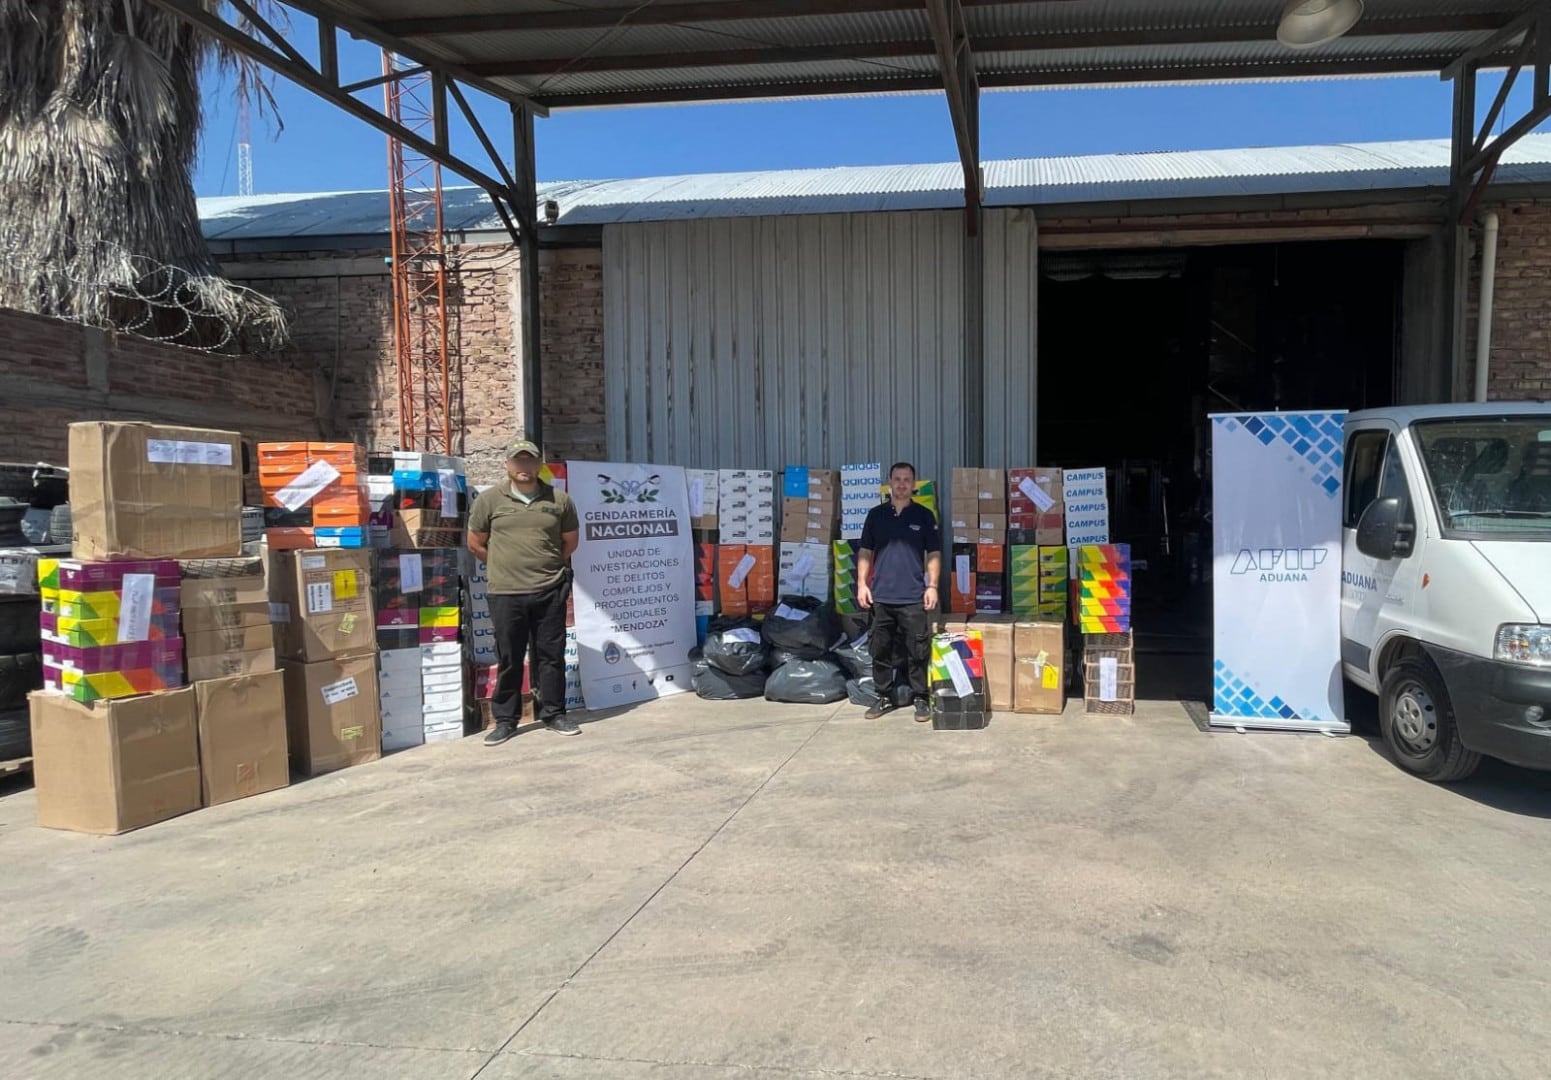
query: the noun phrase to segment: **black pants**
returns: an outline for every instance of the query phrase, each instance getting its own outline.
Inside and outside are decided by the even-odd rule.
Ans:
[[[571,587],[568,575],[566,580],[543,593],[489,596],[489,606],[494,628],[498,659],[497,681],[491,713],[496,722],[518,723],[521,717],[523,665],[531,646],[533,661],[531,679],[538,720],[551,720],[565,713],[565,680],[564,663],[566,606]]]
[[[874,602],[869,642],[873,658],[875,687],[880,698],[886,703],[892,703],[897,668],[904,665],[907,669],[912,698],[917,701],[927,700],[927,668],[929,651],[928,615],[922,603],[895,605]]]

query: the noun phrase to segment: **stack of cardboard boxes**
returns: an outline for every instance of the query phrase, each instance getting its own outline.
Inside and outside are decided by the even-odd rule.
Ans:
[[[1066,543],[1069,548],[1087,544],[1100,544],[1109,542],[1109,509],[1105,468],[1086,468],[1065,471],[1062,476],[1065,519]]]
[[[365,473],[365,456],[356,444],[324,442],[259,442],[257,451],[266,536],[270,550],[290,550],[315,547],[366,547],[369,515],[366,490],[361,484]]]
[[[1015,468],[1008,471],[1007,481],[1009,517],[1010,608],[1017,614],[1055,620],[1064,619],[1067,611],[1068,581],[1066,550],[1064,546],[1064,510],[1062,470],[1049,468]]]
[[[1129,631],[1122,633],[1085,635],[1083,660],[1085,708],[1087,712],[1108,715],[1129,715],[1135,712],[1135,660],[1133,635]]]
[[[452,549],[429,549],[420,551],[377,551],[373,586],[376,614],[380,700],[382,704],[383,750],[389,751],[463,735],[463,698],[460,585],[460,552]],[[489,616],[485,593],[481,591],[486,621]],[[492,629],[488,648],[494,653]]]
[[[199,808],[282,786],[288,781],[286,731],[269,630],[269,602],[255,582],[256,563],[241,559],[241,443],[234,433],[136,423],[93,422],[71,425],[69,436],[75,559],[39,561],[40,588],[52,652],[47,688],[30,697],[39,824],[96,833],[119,833]]]
[[[704,641],[711,617],[716,613],[716,579],[717,545],[719,541],[719,478],[716,470],[686,469],[686,484],[691,522],[692,538],[695,545],[696,571],[695,609],[698,641]]]
[[[1007,589],[1006,549],[1008,526],[1007,504],[1003,492],[1006,473],[998,469],[957,468],[952,473],[948,527],[951,558],[947,568],[948,586],[946,592],[950,611],[958,613],[1000,613],[1004,607]]]
[[[768,544],[731,544],[724,541],[717,547],[717,594],[720,613],[728,616],[743,617],[766,613],[775,606],[776,594],[775,548]]]
[[[1125,633],[1131,631],[1131,569],[1129,544],[1086,544],[1077,548],[1077,582],[1079,598],[1078,622],[1080,631],[1085,634],[1106,634]]]
[[[928,680],[933,728],[940,730],[974,730],[986,727],[991,710],[987,687],[987,673],[983,639],[980,631],[966,625],[934,635],[931,641]]]
[[[388,546],[402,550],[458,548],[462,545],[470,502],[464,461],[457,457],[408,451],[394,451],[393,458],[394,508]]]
[[[340,548],[271,552],[269,570],[270,599],[276,606],[277,651],[285,678],[288,727],[294,768],[309,776],[378,759],[381,752],[376,631],[372,607],[371,551]]]
[[[981,643],[980,654],[984,659],[986,704],[992,713],[1039,714],[1061,714],[1065,704],[1065,628],[1062,623],[1028,619],[1013,615],[976,614],[971,616],[947,616],[940,625],[943,632],[951,634],[978,633]]]
[[[778,560],[780,591],[782,595],[798,595],[828,601],[832,598],[831,570],[840,506],[840,479],[837,471],[788,466],[784,472],[781,526],[781,543]]]

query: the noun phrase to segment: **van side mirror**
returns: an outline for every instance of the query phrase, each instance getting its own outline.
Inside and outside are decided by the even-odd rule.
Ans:
[[[1362,514],[1357,526],[1356,545],[1362,554],[1381,561],[1407,557],[1413,551],[1414,525],[1406,522],[1402,500],[1396,496],[1375,500]]]

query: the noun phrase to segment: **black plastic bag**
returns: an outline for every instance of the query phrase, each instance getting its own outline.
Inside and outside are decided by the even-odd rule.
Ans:
[[[851,642],[838,646],[832,650],[832,655],[846,670],[852,679],[873,678],[873,660],[867,636],[863,635]]]
[[[825,704],[847,699],[846,673],[837,662],[826,659],[803,660],[798,659],[783,664],[771,673],[765,685],[764,697],[767,701],[798,704]]]
[[[702,660],[703,667],[697,667],[694,679],[695,692],[700,698],[715,701],[745,700],[762,697],[766,689],[767,677],[763,669],[741,674],[730,674]]]
[[[710,622],[706,639],[702,647],[702,655],[711,666],[731,675],[745,675],[766,670],[769,648],[763,641],[758,624],[751,619],[741,618],[713,618]]]
[[[859,679],[855,678],[849,679],[845,683],[848,700],[853,704],[870,708],[877,704],[879,700],[874,682],[871,676]]]
[[[773,671],[782,665],[793,660],[804,659],[790,650],[778,647],[770,647],[767,651],[767,667],[769,671]]]
[[[825,602],[807,597],[785,596],[775,611],[766,616],[763,625],[763,638],[772,647],[785,649],[801,660],[816,661],[838,643],[841,636],[837,619],[831,607]]]

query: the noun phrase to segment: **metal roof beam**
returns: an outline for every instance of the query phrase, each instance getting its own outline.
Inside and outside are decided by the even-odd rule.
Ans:
[[[1402,74],[1437,73],[1452,59],[1452,55],[1385,57],[1362,61],[1339,59],[1296,60],[1272,63],[1215,63],[1203,65],[1166,65],[1034,71],[977,71],[980,88],[1023,88],[1214,81],[1235,81],[1327,77],[1360,74]],[[852,77],[797,81],[769,81],[697,86],[671,86],[651,89],[539,95],[539,100],[551,108],[694,102],[916,92],[942,89],[939,76],[910,75],[906,76]]]
[[[924,0],[936,47],[942,85],[945,92],[964,176],[965,194],[966,232],[972,236],[978,233],[980,212],[983,196],[980,161],[979,106],[979,86],[976,78],[975,65],[960,0]]]
[[[485,77],[540,76],[609,71],[646,71],[863,59],[903,58],[935,55],[937,45],[931,38],[901,40],[674,51],[669,53],[609,54],[578,57],[559,55],[465,64],[469,71]],[[1274,23],[1162,29],[1142,28],[1036,33],[976,37],[975,46],[977,53],[1036,51],[1040,52],[1175,45],[1248,44],[1275,40],[1276,27]],[[1514,19],[1513,11],[1460,16],[1362,21],[1348,33],[1347,38],[1410,36],[1445,33],[1498,31]]]
[[[250,20],[254,34],[222,18],[208,7],[204,0],[148,0],[152,4],[184,20],[219,41],[299,85],[396,140],[457,173],[484,189],[505,221],[509,221],[508,211],[516,212],[517,192],[503,179],[510,175],[477,122],[474,130],[502,178],[498,178],[451,152],[448,138],[446,93],[454,78],[443,67],[429,63],[435,89],[434,139],[428,140],[351,95],[351,88],[341,85],[333,38],[339,28],[325,16],[318,17],[320,38],[329,37],[329,43],[320,47],[321,65],[315,67],[266,22]],[[239,3],[236,10],[245,17],[251,10],[246,3]]]
[[[549,30],[612,29],[622,26],[686,24],[920,10],[920,0],[743,0],[737,3],[695,2],[659,3],[637,3],[615,7],[576,7],[558,11],[497,12],[461,15],[438,15],[378,20],[372,24],[382,32],[403,37],[425,37],[492,32]],[[1014,6],[1019,0],[960,0],[966,6]],[[1074,0],[1021,0],[1025,3],[1062,3]]]

